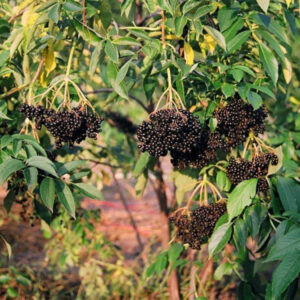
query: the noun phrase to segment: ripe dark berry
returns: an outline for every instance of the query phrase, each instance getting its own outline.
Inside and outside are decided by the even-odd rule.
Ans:
[[[237,160],[233,158],[230,159],[226,174],[230,180],[233,185],[236,185],[245,180],[253,178],[259,178],[257,186],[257,191],[265,192],[269,189],[267,180],[264,178],[268,173],[268,168],[270,163],[273,165],[278,163],[278,157],[273,153],[266,153],[259,156],[254,157],[251,162],[243,159]]]
[[[217,129],[225,138],[226,148],[228,151],[232,148],[237,146],[246,140],[251,129],[256,134],[264,132],[265,128],[264,121],[267,116],[266,108],[263,106],[256,110],[255,111],[250,104],[244,103],[242,99],[238,99],[228,104],[223,108],[215,110],[214,115],[218,122]]]
[[[219,203],[206,206],[202,206],[198,208],[191,212],[190,216],[185,214],[175,213],[176,214],[169,219],[176,226],[177,230],[177,238],[185,244],[185,243],[189,244],[191,248],[199,250],[201,248],[201,244],[205,243],[212,234],[217,221],[226,211],[226,203]]]
[[[44,125],[54,137],[57,148],[62,147],[62,143],[67,143],[71,149],[75,142],[79,143],[87,137],[96,139],[97,133],[101,132],[101,124],[103,119],[94,114],[83,111],[81,107],[76,107],[69,111],[65,110],[56,112],[53,110],[48,110],[41,106],[34,107],[24,103],[19,109],[25,116],[31,120],[35,120],[37,129],[40,130]]]
[[[172,109],[162,109],[155,112],[150,115],[149,121],[145,121],[137,128],[137,135],[139,142],[139,147],[142,152],[148,151],[151,155],[156,157],[165,156],[170,151],[172,156],[172,150],[174,153],[187,154],[192,152],[193,145],[199,145],[201,138],[201,125],[198,119],[193,116],[189,111],[182,109],[178,110]]]

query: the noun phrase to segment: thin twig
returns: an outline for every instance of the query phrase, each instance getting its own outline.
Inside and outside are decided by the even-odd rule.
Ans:
[[[114,92],[114,89],[112,88],[101,88],[91,91],[86,91],[83,93],[87,95],[90,94],[95,94],[106,93],[110,93]],[[149,113],[152,111],[148,108],[146,106],[142,101],[135,96],[131,94],[129,94],[129,97],[133,100],[137,102],[143,109]]]
[[[7,97],[20,91],[24,89],[28,86],[33,84],[35,82],[39,75],[43,64],[45,60],[44,61],[44,57],[40,62],[37,69],[35,74],[31,82],[28,83],[12,89],[6,93],[0,95],[0,99],[6,98]]]
[[[128,206],[127,201],[124,195],[120,185],[115,175],[115,171],[111,168],[113,179],[121,199],[123,205],[129,217],[131,224],[135,231],[138,244],[141,252],[143,251],[143,245],[141,240],[140,235],[138,231],[138,228],[132,215]]]

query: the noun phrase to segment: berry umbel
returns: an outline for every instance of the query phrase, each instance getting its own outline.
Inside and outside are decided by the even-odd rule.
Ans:
[[[101,123],[104,120],[93,113],[89,113],[80,106],[74,108],[70,110],[65,109],[57,112],[51,109],[47,109],[41,106],[31,106],[27,104],[23,104],[19,110],[28,118],[35,121],[37,130],[41,130],[43,124],[54,137],[56,145],[59,149],[62,145],[62,143],[67,143],[69,147],[73,147],[74,143],[79,143],[87,137],[96,139],[97,133],[101,132]]]
[[[227,175],[233,185],[236,185],[245,180],[253,178],[259,178],[257,185],[257,191],[266,192],[269,188],[268,182],[265,177],[267,177],[269,164],[276,165],[278,164],[278,157],[273,153],[265,153],[255,157],[250,161],[243,159],[238,160],[231,158],[227,167],[226,172]]]
[[[177,230],[176,236],[181,242],[185,244],[189,244],[192,249],[200,249],[202,244],[206,243],[209,238],[212,234],[216,224],[219,219],[226,211],[226,203],[218,203],[205,206],[201,206],[191,212],[190,215],[186,214],[180,214],[180,210],[171,217],[170,216],[170,221],[176,226]]]

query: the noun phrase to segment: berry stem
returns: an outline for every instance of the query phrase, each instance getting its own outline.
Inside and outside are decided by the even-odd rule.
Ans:
[[[70,53],[70,54],[67,66],[66,76],[69,77],[71,68],[71,65],[72,61],[75,48],[75,43],[73,43]]]

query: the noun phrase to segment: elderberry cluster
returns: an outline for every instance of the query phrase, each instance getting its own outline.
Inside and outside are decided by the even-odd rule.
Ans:
[[[76,107],[69,111],[65,110],[57,112],[51,109],[47,109],[41,106],[31,106],[27,104],[23,104],[19,109],[28,119],[36,121],[36,127],[39,131],[43,124],[55,138],[56,147],[60,148],[63,142],[68,144],[72,148],[75,142],[79,143],[87,137],[96,139],[97,133],[101,132],[101,124],[103,119],[95,115],[95,114],[84,111],[82,107]]]
[[[171,161],[173,165],[180,168],[180,169],[184,168],[188,165],[193,166],[191,167],[201,168],[207,165],[215,159],[218,150],[222,148],[223,144],[221,136],[218,132],[211,132],[208,127],[204,127],[199,136],[198,142],[192,145],[189,152],[181,152],[177,150],[171,150],[171,157],[172,157]]]
[[[180,214],[180,212],[174,213],[176,214],[169,219],[177,228],[177,238],[185,244],[189,244],[191,248],[199,250],[201,248],[201,244],[205,243],[212,234],[217,221],[226,211],[226,203],[218,203],[207,206],[201,206],[191,212],[190,216],[184,214]]]
[[[136,133],[137,129],[137,128],[130,119],[116,112],[111,111],[106,113],[106,120],[111,126],[115,127],[125,134],[130,134],[134,135]]]
[[[230,159],[229,164],[226,170],[227,175],[233,185],[236,185],[245,180],[253,178],[259,178],[257,185],[257,191],[266,192],[269,188],[268,181],[264,178],[268,174],[268,170],[269,164],[276,165],[278,164],[278,157],[273,153],[266,153],[259,156],[254,157],[250,162],[244,159],[236,160],[233,158]]]
[[[263,106],[256,110],[249,104],[245,103],[242,99],[237,99],[220,109],[216,109],[214,112],[214,116],[218,122],[217,129],[225,138],[225,150],[229,151],[231,147],[232,148],[237,146],[246,140],[251,129],[255,134],[259,133],[263,133],[265,129],[264,121],[267,116],[266,110]]]
[[[172,109],[161,109],[151,114],[149,122],[145,121],[137,128],[137,135],[139,142],[139,147],[142,152],[148,151],[151,155],[156,157],[165,156],[170,150],[171,154],[178,153],[183,155],[187,155],[192,152],[193,147],[197,146],[200,142],[201,138],[201,125],[198,119],[193,116],[189,111],[182,109],[178,110]]]

